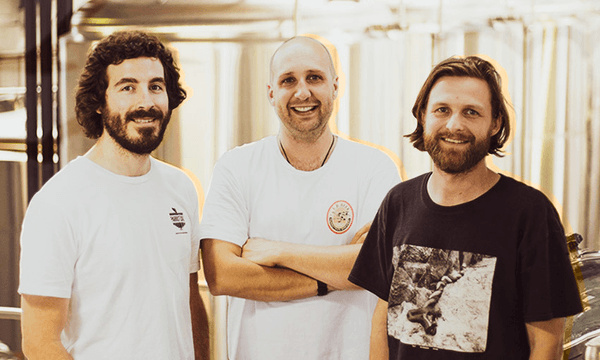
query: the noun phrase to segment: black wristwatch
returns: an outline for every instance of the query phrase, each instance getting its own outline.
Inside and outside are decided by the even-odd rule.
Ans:
[[[317,295],[319,296],[323,296],[328,294],[328,289],[327,284],[324,283],[318,280],[316,280],[318,285],[318,291]]]

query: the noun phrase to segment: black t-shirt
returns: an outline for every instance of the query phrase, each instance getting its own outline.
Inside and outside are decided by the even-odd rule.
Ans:
[[[425,190],[430,173],[397,185],[388,193],[379,210],[350,275],[349,280],[388,301],[388,340],[391,359],[528,359],[529,349],[525,323],[569,316],[582,311],[576,283],[569,260],[564,231],[554,206],[541,192],[503,175],[496,185],[477,199],[457,206],[446,207],[435,204]]]

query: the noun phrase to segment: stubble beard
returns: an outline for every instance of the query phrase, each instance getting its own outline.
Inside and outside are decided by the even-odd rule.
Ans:
[[[124,119],[120,114],[113,113],[105,107],[102,111],[102,117],[104,129],[112,139],[124,149],[132,153],[139,155],[148,155],[158,147],[162,141],[168,124],[170,122],[171,110],[165,114],[159,109],[152,108],[148,110],[138,110],[127,112]],[[152,117],[160,122],[158,133],[155,133],[155,129],[150,127],[137,129],[138,135],[137,139],[131,138],[127,133],[127,124],[135,118],[145,118]]]
[[[311,143],[316,141],[325,131],[332,113],[333,107],[331,103],[320,103],[319,110],[316,121],[312,120],[300,120],[296,118],[294,112],[286,106],[278,107],[277,110],[278,115],[289,135],[296,140],[299,141]]]
[[[428,134],[424,133],[424,148],[430,155],[435,165],[441,170],[450,174],[458,174],[467,173],[483,160],[487,156],[491,140],[490,132],[485,138],[478,141],[472,134],[464,136],[460,139],[469,141],[469,146],[465,150],[444,149],[441,143],[443,137],[448,137],[451,133],[445,132],[446,133]],[[458,136],[452,136],[455,140]]]

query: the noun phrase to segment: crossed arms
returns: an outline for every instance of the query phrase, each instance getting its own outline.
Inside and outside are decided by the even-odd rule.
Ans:
[[[251,238],[241,247],[226,241],[214,239],[203,239],[201,244],[205,275],[210,291],[214,295],[227,295],[259,301],[286,301],[307,298],[317,295],[317,279],[328,285],[329,290],[356,290],[360,288],[351,283],[347,279],[370,225],[368,223],[356,233],[350,244],[337,246],[318,246],[295,244],[258,238]]]

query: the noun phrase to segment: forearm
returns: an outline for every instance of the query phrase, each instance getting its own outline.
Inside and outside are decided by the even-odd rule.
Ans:
[[[261,266],[240,258],[238,266],[234,266],[221,274],[222,278],[219,282],[219,295],[226,295],[261,301],[286,301],[307,298],[317,295],[317,284],[315,280],[289,269],[273,268]]]
[[[283,252],[279,258],[278,265],[287,268],[291,269],[315,279],[319,280],[339,290],[356,290],[361,288],[348,281],[348,277],[360,250],[362,244],[357,244],[337,246],[319,246],[295,244],[289,244],[290,246]]]
[[[23,337],[22,349],[24,354],[28,360],[73,360],[72,356],[68,353],[60,341],[54,341],[50,342],[42,341],[36,342],[35,344],[25,339],[25,334]]]
[[[60,335],[67,322],[67,315],[69,299],[47,297],[28,295],[21,296],[21,306],[23,310],[21,321],[22,337],[22,348],[23,352],[29,360],[72,360],[71,355],[67,352],[60,339]]]
[[[249,238],[242,248],[242,257],[254,263],[268,267],[280,267],[293,270],[310,278],[315,279],[327,284],[330,289],[343,290],[359,290],[359,287],[348,281],[348,277],[370,227],[371,223],[367,223],[357,231],[349,244],[334,246],[327,246],[300,244],[257,238]]]
[[[372,322],[370,342],[370,353],[369,360],[385,360],[389,359],[389,354],[387,330],[387,314],[388,302],[379,299],[374,312]]]
[[[563,348],[563,342],[565,318],[557,318],[546,321],[526,323],[526,327],[530,346],[530,360],[559,360],[562,358]]]
[[[205,275],[211,294],[216,295],[228,295],[252,300],[265,301],[286,301],[307,298],[317,295],[317,282],[311,278],[289,269],[262,266],[241,257],[241,247],[219,240],[205,239],[202,243],[203,262]]]

